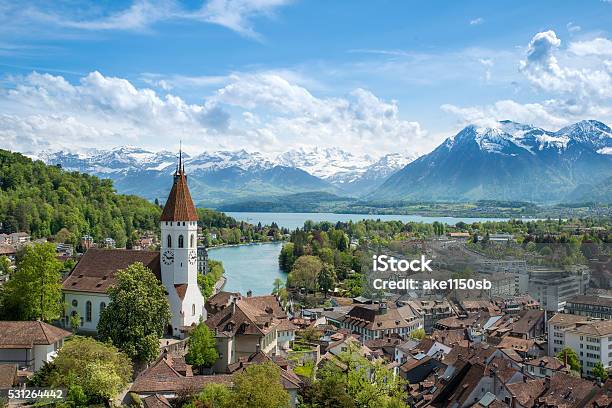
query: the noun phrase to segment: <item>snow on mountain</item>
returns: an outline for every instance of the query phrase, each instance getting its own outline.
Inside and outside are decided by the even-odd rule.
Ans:
[[[360,156],[336,148],[323,148],[315,147],[310,149],[301,148],[291,150],[282,154],[277,157],[279,164],[290,167],[299,168],[313,175],[323,179],[327,179],[344,174],[356,175],[365,172],[367,168],[377,161],[369,155]]]

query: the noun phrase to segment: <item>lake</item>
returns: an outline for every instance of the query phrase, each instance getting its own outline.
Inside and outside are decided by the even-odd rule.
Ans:
[[[280,278],[285,282],[286,276],[279,268],[278,263],[278,257],[283,243],[278,242],[276,243],[252,244],[246,245],[221,247],[208,249],[209,258],[215,260],[222,261],[225,269],[225,274],[227,281],[223,290],[233,292],[239,292],[245,296],[249,288],[256,295],[263,295],[270,294],[273,288],[273,283],[276,278]]]
[[[299,227],[303,227],[304,221],[311,220],[315,222],[328,221],[334,223],[339,221],[343,222],[347,222],[351,220],[355,222],[365,219],[379,219],[385,221],[392,221],[433,223],[435,221],[453,225],[459,222],[471,223],[475,222],[494,221],[506,221],[510,218],[480,218],[458,217],[432,217],[416,215],[399,215],[355,214],[317,213],[293,213],[239,212],[226,212],[226,214],[240,221],[244,221],[253,224],[260,222],[264,225],[269,225],[275,221],[280,227],[284,227],[292,230]]]
[[[210,259],[222,261],[224,266],[227,280],[224,290],[229,291],[239,292],[245,295],[250,288],[255,296],[270,294],[273,288],[273,283],[276,278],[281,278],[284,282],[287,276],[278,268],[278,256],[282,247],[282,243],[267,243],[213,248],[208,249]],[[415,215],[383,215],[361,214],[309,213],[267,213],[245,212],[228,212],[226,214],[236,219],[255,224],[259,222],[265,225],[275,222],[280,226],[292,229],[303,226],[305,220],[334,222],[341,221],[346,222],[350,220],[357,221],[364,219],[372,219],[410,221],[432,223],[436,221],[452,224],[462,221],[468,223],[480,221],[504,221],[508,218],[427,217]]]

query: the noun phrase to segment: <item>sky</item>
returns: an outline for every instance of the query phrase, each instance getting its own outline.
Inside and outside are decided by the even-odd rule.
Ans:
[[[495,126],[497,121],[506,119],[554,130],[586,118],[612,123],[612,0],[556,1],[515,1],[227,0],[186,1],[170,0],[102,1],[0,1],[0,147],[25,152],[65,150],[78,152],[131,145],[153,150],[177,150],[180,141],[189,154],[215,150],[246,150],[274,154],[297,148],[339,148],[356,154],[383,155],[389,153],[424,154],[468,124]]]

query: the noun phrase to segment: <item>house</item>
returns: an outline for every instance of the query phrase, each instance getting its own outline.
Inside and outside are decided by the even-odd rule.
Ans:
[[[290,327],[280,323],[288,318],[277,298],[273,296],[256,296],[254,297],[233,297],[231,304],[212,316],[205,322],[215,335],[219,357],[213,369],[216,373],[228,373],[228,367],[237,362],[243,357],[247,357],[259,351],[263,352],[269,355],[276,355],[279,351],[278,336],[281,331],[291,331]]]
[[[62,329],[40,321],[0,321],[0,363],[16,364],[20,367],[33,371],[37,371],[45,364],[43,363],[52,361],[58,351],[63,345],[64,339],[70,336],[72,333]]]
[[[83,236],[84,248],[89,248],[71,273],[63,283],[63,293],[67,309],[62,323],[68,328],[70,324],[70,316],[77,313],[82,317],[79,330],[95,334],[101,312],[109,303],[107,291],[115,282],[117,271],[137,262],[141,262],[152,271],[165,287],[171,311],[171,320],[166,332],[176,337],[184,337],[193,326],[206,319],[203,297],[197,283],[198,265],[196,236],[198,216],[189,191],[185,169],[180,155],[171,190],[160,217],[161,246],[159,251],[146,251],[115,249],[95,249],[89,246],[91,236]]]
[[[565,306],[565,313],[589,317],[605,319],[612,319],[612,298],[610,297],[587,295],[578,295],[567,300]]]
[[[364,340],[369,340],[376,339],[395,334],[401,337],[406,337],[415,330],[423,328],[423,317],[418,314],[411,306],[407,305],[399,307],[392,303],[382,303],[370,305],[355,305],[343,316],[339,318],[339,324],[341,328],[345,328],[362,336]]]
[[[555,374],[559,372],[568,372],[569,368],[563,363],[555,358],[551,356],[545,356],[537,358],[531,360],[527,360],[523,362],[526,372],[534,377],[538,377],[542,378],[551,377]]]
[[[116,241],[112,238],[108,237],[104,239],[104,244],[105,248],[115,248],[116,246]]]
[[[422,299],[418,300],[403,301],[403,303],[410,305],[414,309],[423,317],[424,330],[428,333],[432,331],[435,324],[438,320],[448,317],[454,316],[454,311],[452,306],[447,299],[437,299],[431,300]]]

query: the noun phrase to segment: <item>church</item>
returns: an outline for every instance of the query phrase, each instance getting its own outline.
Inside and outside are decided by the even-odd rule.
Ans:
[[[187,178],[180,154],[179,163],[175,172],[172,188],[160,217],[161,242],[160,251],[139,251],[135,250],[90,248],[82,257],[71,273],[63,283],[63,298],[66,310],[62,324],[66,327],[70,327],[70,316],[78,313],[81,318],[81,324],[77,331],[89,334],[95,334],[101,313],[110,301],[107,291],[114,283],[116,272],[136,262],[141,262],[152,271],[165,287],[172,316],[166,333],[184,339],[189,328],[206,319],[204,300],[197,283],[198,266],[197,245],[197,228],[198,216],[187,183]]]

